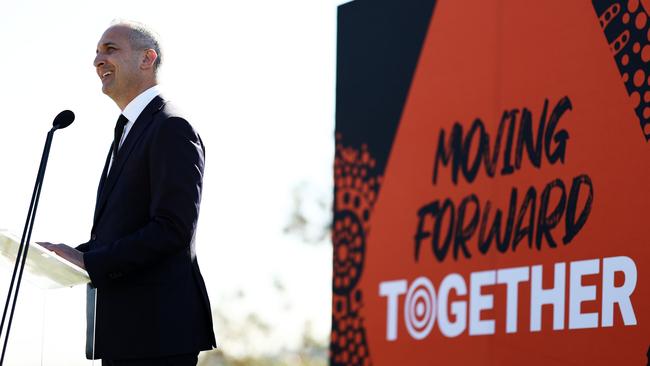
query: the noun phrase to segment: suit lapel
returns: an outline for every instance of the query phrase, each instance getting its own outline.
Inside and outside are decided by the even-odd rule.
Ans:
[[[106,177],[103,186],[100,182],[100,190],[96,207],[94,220],[95,224],[99,218],[104,207],[121,173],[123,167],[140,138],[153,119],[153,116],[164,106],[164,101],[161,96],[156,96],[145,108],[134,123],[111,166],[110,171]]]
[[[106,181],[108,169],[110,162],[112,153],[113,145],[114,144],[111,144],[109,150],[105,163],[100,180],[98,187],[96,199],[96,204],[94,214],[94,222],[96,221],[98,212],[98,208],[102,191]]]

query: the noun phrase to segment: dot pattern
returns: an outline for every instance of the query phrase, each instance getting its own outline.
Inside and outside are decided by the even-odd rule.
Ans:
[[[357,365],[370,366],[372,363],[368,349],[366,333],[363,318],[353,313],[346,313],[344,310],[347,304],[339,306],[343,306],[339,316],[334,316],[332,320],[332,330],[330,342],[330,365]],[[345,302],[345,298],[340,296],[335,295],[335,301],[341,301]]]
[[[363,293],[357,286],[363,272],[367,236],[370,232],[369,221],[381,182],[381,178],[376,167],[376,162],[372,157],[366,145],[362,145],[360,149],[342,146],[340,133],[337,137],[334,169],[335,191],[333,235],[333,295],[332,328],[330,344],[330,365],[372,365],[363,319],[360,312],[363,306]]]
[[[649,10],[645,6],[649,5],[646,1],[633,0],[591,0],[598,16],[600,25],[609,43],[610,48],[618,67],[623,82],[630,98],[630,104],[634,109],[639,120],[639,124],[646,141],[650,141],[650,100],[644,97],[650,90],[650,27]]]

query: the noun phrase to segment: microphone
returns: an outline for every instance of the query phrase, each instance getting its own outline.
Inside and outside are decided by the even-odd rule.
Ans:
[[[3,364],[6,351],[18,295],[19,292],[31,237],[45,172],[54,133],[55,130],[68,127],[75,119],[74,113],[69,110],[64,110],[57,115],[54,120],[52,129],[48,132],[35,184],[34,189],[27,216],[25,225],[18,250],[11,280],[0,324],[0,339],[4,331],[6,322],[6,332],[4,332],[4,340],[0,357],[0,366],[4,365]],[[7,317],[9,308],[10,310],[8,320]]]
[[[62,129],[67,127],[74,121],[75,117],[74,113],[72,111],[68,110],[63,110],[65,111],[60,112],[55,118],[53,122],[53,130]]]

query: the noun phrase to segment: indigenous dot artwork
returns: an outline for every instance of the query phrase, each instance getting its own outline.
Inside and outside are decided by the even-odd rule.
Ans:
[[[641,129],[647,142],[650,140],[650,21],[650,0],[593,0],[592,3],[599,19],[599,24],[604,32],[630,98],[630,103],[634,109],[639,121]]]
[[[366,239],[370,231],[369,221],[373,206],[376,200],[381,180],[376,167],[376,162],[371,156],[366,145],[362,145],[360,150],[350,147],[344,147],[341,143],[341,136],[337,135],[336,153],[334,166],[335,192],[333,235],[333,312],[330,351],[331,365],[372,365],[367,343],[366,332],[360,311],[363,306],[363,293],[357,287],[363,271],[366,243]]]

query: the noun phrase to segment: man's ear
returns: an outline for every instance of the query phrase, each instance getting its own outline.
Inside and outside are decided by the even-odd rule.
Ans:
[[[157,52],[153,49],[145,49],[141,64],[141,68],[144,69],[149,69],[154,67],[154,64],[158,57]]]

